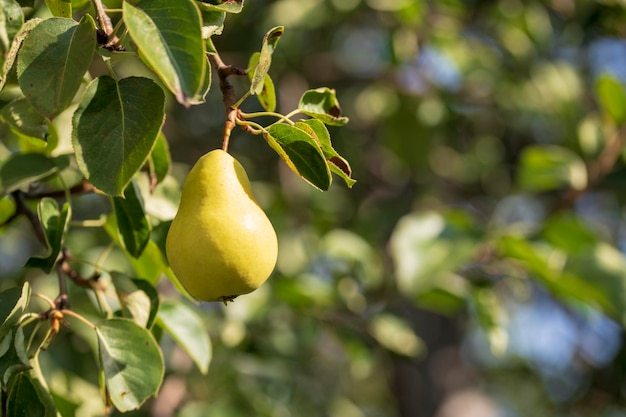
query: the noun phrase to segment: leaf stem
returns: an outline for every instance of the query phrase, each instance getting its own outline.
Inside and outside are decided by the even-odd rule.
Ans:
[[[247,131],[250,133],[258,135],[267,132],[267,131],[264,127],[257,123],[252,121],[246,120],[237,119],[236,123],[241,126],[245,126]]]
[[[77,319],[86,325],[90,327],[95,330],[96,326],[87,319],[81,315],[70,310],[65,309],[60,311],[63,315],[71,316],[72,317]]]
[[[267,117],[276,117],[278,120],[273,124],[279,123],[286,122],[291,125],[296,125],[290,118],[299,113],[299,110],[295,110],[287,115],[283,115],[279,113],[273,112],[259,112],[247,113],[241,112],[241,117],[246,119],[250,118]]]

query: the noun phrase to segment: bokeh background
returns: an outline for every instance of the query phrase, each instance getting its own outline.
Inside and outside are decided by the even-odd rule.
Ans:
[[[163,336],[168,371],[159,397],[131,416],[184,417],[425,417],[626,416],[626,349],[623,343],[626,306],[623,140],[626,117],[626,3],[618,0],[483,0],[248,0],[241,14],[228,16],[224,33],[213,40],[225,63],[246,68],[249,55],[260,49],[262,37],[272,26],[285,25],[270,72],[278,91],[280,112],[289,113],[307,88],[334,87],[349,125],[330,129],[335,148],[351,163],[356,184],[349,190],[338,177],[328,192],[318,192],[293,174],[260,137],[235,131],[229,150],[245,165],[260,201],[279,233],[280,255],[275,275],[261,289],[225,307],[215,304],[199,304],[214,346],[209,375],[202,375],[174,342]],[[190,166],[206,151],[220,147],[224,113],[219,90],[215,84],[203,105],[185,109],[171,104],[165,129],[174,162],[172,177],[146,205],[163,217],[174,210],[179,186]],[[81,416],[98,415],[99,403],[92,353],[68,331],[50,347],[50,373],[82,400]],[[19,278],[23,262],[36,243],[23,232],[27,225],[15,225],[3,235],[1,264],[4,276]],[[87,231],[75,236],[72,251],[77,257],[97,256],[108,243],[106,235]],[[99,198],[86,196],[82,203],[85,218],[108,209]],[[125,261],[113,250],[106,264],[122,269]],[[250,98],[243,107],[251,112],[261,108]],[[247,89],[247,79],[233,80],[241,93]],[[157,240],[162,238],[167,222],[153,231]]]

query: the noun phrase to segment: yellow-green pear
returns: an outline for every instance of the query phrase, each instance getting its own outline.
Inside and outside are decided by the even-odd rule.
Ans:
[[[254,197],[247,174],[241,164],[224,150],[214,150],[201,157],[189,173],[183,186],[179,209],[171,225],[166,242],[166,251],[171,268],[187,291],[199,300],[210,301],[229,301],[240,295],[253,291],[266,281],[274,269],[277,258],[277,238],[274,228]]]

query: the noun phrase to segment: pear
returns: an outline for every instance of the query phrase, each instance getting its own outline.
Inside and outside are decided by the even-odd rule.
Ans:
[[[180,205],[167,236],[166,251],[171,268],[186,290],[197,299],[205,301],[231,301],[237,296],[251,292],[256,289],[268,279],[276,264],[278,247],[275,230],[253,195],[248,177],[242,165],[224,150],[214,150],[201,157],[188,174],[183,186]]]

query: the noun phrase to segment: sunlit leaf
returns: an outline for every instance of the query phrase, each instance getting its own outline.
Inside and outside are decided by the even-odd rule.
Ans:
[[[255,59],[257,63],[252,74],[251,79],[250,94],[261,94],[266,87],[266,76],[271,65],[272,55],[280,38],[284,32],[284,26],[279,26],[271,29],[267,32],[263,39],[262,48],[258,58]]]
[[[351,178],[352,170],[347,160],[337,153],[333,147],[332,147],[330,135],[324,123],[317,119],[309,119],[309,120],[297,122],[295,126],[305,131],[315,138],[319,144],[332,172],[333,172],[342,178],[348,187],[350,188],[357,182]]]
[[[208,88],[210,70],[205,54],[202,32],[200,12],[191,0],[181,0],[174,2],[167,0],[142,0],[135,7],[129,2],[123,2],[123,16],[131,37],[138,47],[140,58],[152,69],[175,96],[178,102],[186,106],[204,101],[204,96]]]
[[[21,8],[19,4],[13,0],[0,0],[0,26],[0,62],[2,62],[5,54],[10,48],[12,41],[17,34],[24,23],[24,16]]]
[[[121,273],[112,273],[111,276],[124,313],[135,322],[142,327],[150,329],[156,318],[160,303],[157,290],[147,281],[138,279],[133,279]]]
[[[72,5],[71,0],[45,0],[45,2],[53,16],[63,18],[72,18]]]
[[[40,200],[38,207],[38,214],[48,245],[48,254],[43,257],[33,257],[28,260],[26,266],[39,268],[48,274],[52,271],[63,245],[63,242],[68,229],[71,216],[71,207],[66,201],[60,211],[57,201],[49,197],[45,197]]]
[[[17,58],[18,52],[20,49],[24,40],[28,37],[30,33],[43,19],[37,18],[33,18],[25,22],[13,39],[8,50],[8,51],[4,57],[4,61],[1,69],[0,70],[0,91],[3,89],[10,71]]]
[[[220,35],[222,32],[226,15],[225,12],[212,11],[208,11],[201,9],[202,27],[202,39],[208,39],[214,35]]]
[[[259,102],[265,110],[269,112],[273,112],[276,108],[276,99],[275,88],[272,80],[268,73],[266,74],[264,79],[263,84],[261,91],[257,93],[257,98]],[[250,58],[248,65],[248,69],[256,68],[259,62],[260,53],[256,52]],[[253,80],[254,72],[248,71],[248,73],[251,83]]]
[[[579,190],[584,189],[587,184],[587,173],[585,164],[580,157],[573,152],[563,147],[551,145],[533,145],[523,149],[520,157],[519,168],[517,179],[519,184],[523,189],[531,191],[542,191],[553,190],[563,188],[571,188]]]
[[[196,2],[200,8],[200,9],[208,11],[215,11],[231,13],[239,13],[243,9],[244,0],[200,0]]]
[[[270,127],[265,137],[269,144],[283,159],[294,172],[315,187],[321,190],[326,190],[330,187],[331,181],[331,177],[330,170],[319,146],[313,138],[305,132],[295,127],[283,124],[275,124]]]
[[[20,88],[33,107],[49,119],[53,119],[68,107],[80,87],[84,75],[90,66],[96,46],[95,24],[90,15],[85,15],[78,24],[73,19],[53,18],[45,20],[32,29],[23,43],[18,56],[17,65],[17,72]]]
[[[203,374],[206,374],[212,357],[212,347],[207,330],[201,318],[191,308],[180,302],[169,300],[162,303],[159,310],[157,318],[157,323],[167,331],[172,337],[188,354]]]
[[[298,108],[305,114],[320,120],[325,124],[339,126],[345,125],[350,120],[343,116],[337,99],[335,90],[324,87],[316,89],[306,91],[300,99]]]
[[[153,148],[164,120],[164,112],[165,98],[162,89],[150,79],[139,77],[124,78],[118,82],[107,76],[102,76],[90,83],[80,104],[73,117],[73,125],[72,140],[80,169],[93,185],[109,195],[120,196],[134,175],[146,162]]]
[[[456,224],[448,217],[433,211],[413,213],[403,216],[398,222],[392,234],[390,242],[391,255],[393,260],[396,280],[400,291],[410,297],[416,297],[436,286],[441,285],[442,277],[454,272],[470,259],[476,251],[477,237],[471,225]]]
[[[105,382],[113,405],[122,412],[137,409],[149,398],[156,395],[161,385],[164,374],[164,363],[160,348],[149,331],[130,320],[117,318],[104,321],[97,325],[96,332],[98,340],[100,364],[104,373]]]
[[[21,97],[12,101],[3,107],[0,112],[0,119],[8,125],[14,133],[44,141],[47,139],[48,131],[47,119],[35,110],[25,98]]]
[[[369,326],[370,332],[377,342],[390,351],[400,355],[411,357],[417,357],[423,355],[426,349],[424,343],[417,336],[411,328],[409,323],[399,317],[386,313],[382,313],[375,317],[371,322]]]

